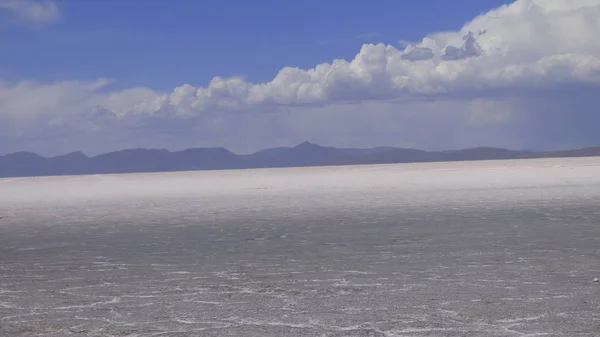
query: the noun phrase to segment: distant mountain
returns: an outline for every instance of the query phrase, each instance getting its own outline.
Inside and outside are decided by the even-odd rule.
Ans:
[[[197,148],[174,152],[170,152],[163,149],[159,150],[151,149],[134,149],[112,152],[100,155],[90,158],[92,173],[122,173],[145,172],[162,172],[171,171],[194,170],[222,169],[237,168],[243,167],[241,158],[235,154],[224,148]]]
[[[196,148],[173,152],[163,149],[131,149],[112,152],[91,157],[79,152],[53,157],[45,157],[29,152],[19,152],[0,156],[0,177],[9,177],[120,173],[181,171],[279,167],[288,167],[400,163],[423,162],[490,160],[532,158],[575,157],[600,156],[600,147],[548,152],[520,151],[498,148],[484,147],[447,151],[428,151],[390,147],[378,147],[366,149],[325,147],[309,142],[304,142],[294,147],[282,147],[267,149],[248,155],[238,155],[224,148]]]
[[[263,158],[263,159],[272,157],[278,155],[291,149],[290,147],[275,147],[277,148],[272,148],[261,150],[250,155],[245,155],[245,157],[249,157],[257,159],[259,158]]]
[[[572,157],[587,157],[600,156],[600,147],[589,147],[587,148],[578,149],[544,152],[529,152],[527,157],[534,158],[549,158]]]

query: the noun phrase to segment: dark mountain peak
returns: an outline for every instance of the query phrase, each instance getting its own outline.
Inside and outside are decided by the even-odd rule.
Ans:
[[[246,157],[265,158],[275,156],[283,153],[290,150],[292,148],[288,147],[276,147],[274,148],[270,148],[258,151],[249,155],[243,155]]]
[[[136,148],[134,149],[128,149],[112,152],[115,153],[117,152],[126,153],[168,153],[169,151],[165,149],[161,149],[143,148]]]
[[[90,158],[83,153],[79,151],[74,151],[76,152],[73,152],[55,157],[53,158],[70,159],[86,159]]]
[[[224,155],[235,156],[235,154],[229,150],[223,147],[212,147],[208,148],[189,148],[181,151],[175,152],[173,153],[182,154],[191,154],[195,155],[214,154]]]
[[[132,149],[127,149],[110,152],[99,155],[93,158],[114,157],[140,156],[158,155],[169,154],[168,150],[164,149],[157,149],[137,148]]]
[[[273,155],[263,158],[266,162],[259,167],[289,167],[314,166],[325,165],[329,158],[337,156],[339,149],[325,147],[306,141],[305,141],[290,149],[278,151]],[[256,158],[261,158],[257,156]]]
[[[14,153],[8,154],[4,156],[5,158],[16,159],[41,159],[45,158],[35,153],[27,151],[20,151]]]
[[[305,141],[294,147],[297,148],[321,148],[321,146],[310,142],[309,141]]]
[[[483,146],[481,147],[476,147],[464,149],[463,151],[503,151],[513,151],[508,149],[496,147]]]

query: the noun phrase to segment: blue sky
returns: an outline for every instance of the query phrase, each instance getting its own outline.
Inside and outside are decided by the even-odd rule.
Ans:
[[[77,150],[92,154],[129,147],[179,148],[220,145],[244,153],[272,146],[291,145],[307,140],[325,145],[364,147],[386,145],[432,149],[446,149],[479,146],[550,149],[599,145],[600,135],[589,126],[599,121],[596,93],[600,87],[600,0],[511,0],[333,1],[151,0],[0,0],[0,153],[27,150],[51,155]]]

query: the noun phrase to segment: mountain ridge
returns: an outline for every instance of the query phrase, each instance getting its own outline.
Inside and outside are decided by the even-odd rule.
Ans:
[[[33,152],[21,151],[0,156],[0,178],[15,177],[68,175],[157,172],[234,169],[321,166],[404,163],[427,162],[462,161],[542,158],[600,156],[600,147],[591,147],[568,150],[552,151],[528,151],[491,147],[477,147],[458,150],[430,151],[416,149],[385,146],[369,148],[340,148],[323,146],[306,141],[292,147],[278,147],[261,150],[251,154],[237,154],[223,147],[193,148],[177,151],[162,149],[137,148],[114,151],[92,156],[88,156],[79,151],[51,157],[44,157]]]

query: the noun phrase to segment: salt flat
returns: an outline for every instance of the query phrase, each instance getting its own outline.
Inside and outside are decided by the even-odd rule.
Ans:
[[[600,336],[600,284],[591,281],[600,274],[600,158],[527,160],[169,173],[0,179],[0,336],[570,336]]]

